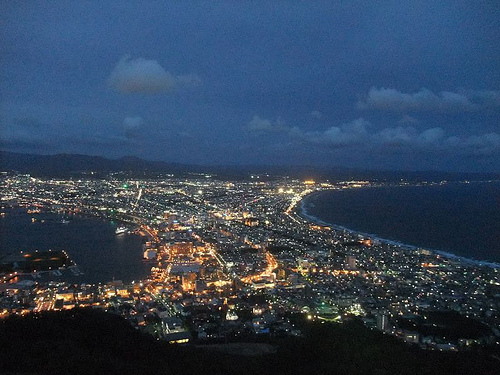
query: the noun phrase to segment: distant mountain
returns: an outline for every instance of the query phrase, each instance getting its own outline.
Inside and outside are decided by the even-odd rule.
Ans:
[[[178,173],[188,171],[190,166],[172,163],[147,161],[139,158],[130,156],[117,159],[110,159],[98,156],[94,156],[75,154],[67,154],[45,155],[25,154],[0,151],[0,169],[4,171],[15,171],[21,173],[29,173],[33,175],[44,176],[63,176],[94,172],[98,174],[123,171],[128,172],[155,173]]]
[[[248,178],[252,175],[258,175],[260,180],[272,179],[278,176],[287,176],[304,179],[310,178],[320,180],[358,180],[362,179],[394,181],[402,179],[411,181],[472,180],[495,180],[500,179],[500,173],[466,173],[431,171],[393,171],[353,169],[337,167],[295,166],[255,166],[251,165],[241,166],[232,165],[220,166],[210,166],[190,165],[157,161],[149,161],[133,156],[127,156],[117,159],[112,159],[96,156],[72,154],[38,155],[0,151],[0,171],[14,171],[20,173],[28,173],[35,176],[51,176],[56,177],[79,176],[93,172],[95,177],[99,177],[111,172],[126,172],[127,176],[144,177],[152,177],[159,174],[173,174],[177,176],[181,176],[199,173],[209,173],[220,178],[240,180]]]

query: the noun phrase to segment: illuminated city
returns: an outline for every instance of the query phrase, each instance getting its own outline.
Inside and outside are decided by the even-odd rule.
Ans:
[[[391,1],[203,0],[3,1],[0,9],[0,374],[11,375],[296,375],[500,375],[500,1],[435,0]]]
[[[253,335],[285,335],[300,336],[301,332],[289,318],[291,314],[303,314],[308,320],[340,323],[358,316],[369,327],[425,348],[455,351],[474,344],[493,344],[498,341],[500,316],[498,301],[493,297],[500,289],[500,273],[497,267],[440,255],[425,249],[413,248],[368,237],[352,232],[315,223],[301,216],[299,208],[303,197],[321,190],[352,189],[381,185],[370,181],[315,182],[284,178],[262,180],[257,174],[248,181],[232,182],[217,179],[208,174],[183,178],[127,179],[115,173],[104,179],[71,180],[35,178],[28,175],[3,174],[1,180],[2,207],[26,210],[35,224],[40,211],[56,212],[70,219],[72,215],[94,216],[120,222],[116,236],[140,235],[143,239],[143,258],[152,266],[149,278],[128,283],[116,280],[94,285],[38,280],[36,273],[57,273],[70,268],[75,275],[82,271],[71,260],[71,253],[61,252],[64,264],[50,263],[24,271],[14,268],[2,274],[0,305],[2,316],[90,306],[122,315],[133,325],[158,338],[177,343]],[[465,319],[478,320],[491,329],[490,333],[475,338],[461,337],[454,341],[408,329],[408,322],[429,319],[437,311],[453,311]],[[37,253],[23,255],[27,260]]]

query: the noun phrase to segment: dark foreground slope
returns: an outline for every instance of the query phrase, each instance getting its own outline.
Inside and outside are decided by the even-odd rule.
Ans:
[[[411,348],[391,338],[369,330],[356,322],[341,325],[311,324],[304,328],[305,338],[289,338],[270,342],[278,347],[277,353],[251,357],[228,354],[189,346],[185,347],[170,346],[136,330],[120,317],[94,310],[81,309],[57,313],[47,313],[19,318],[15,317],[0,321],[0,373],[5,374],[225,374],[433,374],[496,374],[500,362],[484,353],[450,353],[428,352]]]

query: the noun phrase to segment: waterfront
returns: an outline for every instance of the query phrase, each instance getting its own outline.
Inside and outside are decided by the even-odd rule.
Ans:
[[[462,257],[500,263],[500,182],[463,184],[451,183],[443,185],[419,186],[379,187],[322,191],[309,196],[303,200],[302,208],[310,219],[344,227],[354,231],[370,234],[377,237],[412,245],[446,252]]]
[[[73,215],[69,217],[58,214],[44,212],[30,215],[21,209],[11,209],[6,211],[6,216],[0,219],[0,258],[10,253],[53,250],[66,250],[71,258],[79,267],[84,274],[78,277],[75,281],[91,283],[108,282],[114,279],[129,281],[142,279],[148,275],[150,266],[142,261],[142,240],[140,236],[124,234],[120,235],[115,234],[116,223],[100,219]],[[37,221],[32,223],[32,217]],[[63,223],[63,218],[69,222]]]
[[[89,272],[89,261],[100,280],[110,281],[97,286],[73,281],[54,284],[39,278],[34,283],[29,280],[17,280],[1,285],[0,306],[2,316],[89,306],[119,313],[135,327],[171,343],[186,343],[195,338],[196,342],[262,335],[302,335],[290,316],[299,315],[310,321],[348,322],[356,315],[366,326],[433,350],[466,350],[469,344],[497,345],[500,334],[495,330],[499,325],[500,268],[459,261],[422,249],[413,250],[395,243],[378,241],[358,233],[314,224],[296,214],[303,199],[316,190],[358,190],[362,187],[379,186],[390,188],[394,184],[375,181],[351,181],[335,183],[279,179],[263,182],[218,180],[206,175],[193,178],[117,179],[113,174],[103,179],[61,180],[5,174],[0,181],[0,191],[5,207],[20,207],[16,210],[6,209],[2,224],[12,223],[10,242],[4,249],[43,250],[39,244],[54,248],[64,247],[85,272]],[[450,311],[461,316],[466,327],[476,318],[484,328],[475,332],[462,330],[451,338],[444,332],[406,332],[408,325],[417,324],[435,311]],[[130,222],[146,240],[144,253],[150,263],[140,262],[141,252],[134,246],[124,255],[121,247],[108,254],[112,243],[140,237],[115,235],[116,226]],[[150,268],[150,274],[139,283],[126,282],[132,274],[119,275],[124,268],[138,271],[138,265]],[[26,232],[38,239],[30,249],[22,238]],[[44,213],[44,209],[54,212],[78,212],[78,216]],[[408,192],[407,183],[402,180],[397,191]],[[63,243],[71,235],[77,243]],[[13,276],[3,272],[5,280]],[[111,282],[113,277],[125,282]],[[416,317],[413,323],[408,320],[411,315]]]

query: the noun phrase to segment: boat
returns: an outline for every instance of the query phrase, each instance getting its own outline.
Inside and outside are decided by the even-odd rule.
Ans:
[[[126,227],[122,226],[118,227],[115,231],[115,232],[117,235],[122,234],[126,232],[127,232],[128,229]]]
[[[64,217],[61,221],[62,224],[66,224],[70,223],[70,220],[64,219]]]

